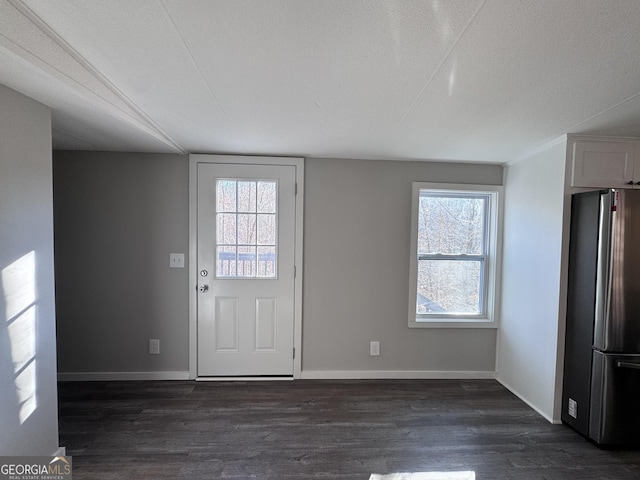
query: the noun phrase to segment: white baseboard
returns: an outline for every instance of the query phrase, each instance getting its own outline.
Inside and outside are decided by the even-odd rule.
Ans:
[[[492,371],[437,371],[405,370],[374,370],[354,371],[350,370],[316,371],[302,370],[300,379],[346,380],[353,379],[496,379],[496,373]],[[58,372],[58,381],[81,381],[156,380],[190,380],[189,371],[164,371],[162,372]],[[197,381],[221,381],[225,378],[212,379],[205,377],[198,377]]]
[[[495,379],[496,375],[494,371],[394,371],[389,370],[377,371],[308,371],[303,370],[301,373],[301,379],[327,379],[331,380],[344,379]]]
[[[291,376],[273,377],[262,377],[258,376],[254,377],[205,377],[196,377],[196,382],[235,382],[240,381],[244,382],[271,381],[292,381],[295,379]]]
[[[57,377],[59,381],[121,381],[119,380],[130,381],[157,380],[189,380],[189,371],[155,371],[153,372],[59,372]]]
[[[559,420],[554,420],[552,416],[550,416],[535,405],[533,404],[516,390],[497,376],[496,380],[517,397],[540,415],[549,422],[553,424],[560,424],[563,423]]]

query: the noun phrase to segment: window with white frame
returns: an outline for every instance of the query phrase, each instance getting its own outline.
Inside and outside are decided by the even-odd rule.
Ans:
[[[436,184],[415,182],[413,186],[412,225],[410,271],[409,327],[494,327],[497,320],[496,310],[498,289],[499,233],[502,186]]]

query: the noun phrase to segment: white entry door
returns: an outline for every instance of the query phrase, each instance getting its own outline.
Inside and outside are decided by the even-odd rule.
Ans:
[[[296,181],[295,166],[200,163],[198,167],[197,232],[197,251],[198,287],[197,300],[198,376],[292,376],[294,367],[294,287]]]

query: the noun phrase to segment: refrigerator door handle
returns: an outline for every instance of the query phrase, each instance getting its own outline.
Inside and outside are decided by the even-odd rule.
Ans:
[[[595,310],[593,346],[600,350],[609,350],[609,331],[608,324],[610,323],[611,279],[612,231],[612,224],[615,201],[615,192],[610,190],[600,196],[600,207],[598,231],[598,244],[597,265]]]
[[[616,362],[616,364],[617,368],[625,368],[636,369],[640,370],[640,363],[635,363],[620,361]]]

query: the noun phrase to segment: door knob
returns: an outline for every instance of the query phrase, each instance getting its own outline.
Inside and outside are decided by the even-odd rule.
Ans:
[[[204,293],[208,291],[209,288],[208,285],[205,285],[203,284],[199,286],[199,289],[200,293]]]

